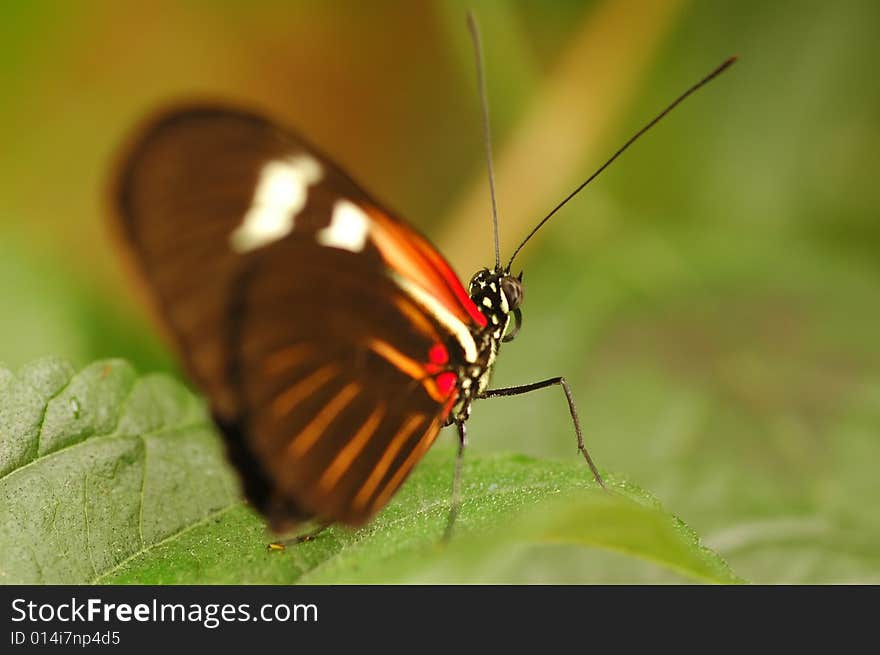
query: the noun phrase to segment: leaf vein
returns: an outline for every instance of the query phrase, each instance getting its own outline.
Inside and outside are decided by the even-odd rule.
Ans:
[[[46,399],[39,421],[35,452],[34,457],[31,461],[37,460],[40,456],[40,449],[43,431],[50,403],[57,398],[68,389],[78,374],[73,374],[63,385]]]
[[[61,448],[34,459],[26,464],[15,469],[9,471],[0,477],[0,482],[11,476],[47,459],[54,457],[71,449],[89,444],[96,440],[106,440],[128,438],[134,438],[148,436],[160,436],[167,432],[196,428],[205,426],[206,422],[203,420],[176,426],[164,426],[155,430],[143,433],[142,435],[124,434],[113,434],[93,435],[87,439],[71,443]]]
[[[154,549],[159,547],[216,518],[244,504],[244,500],[232,504],[211,512],[207,514],[199,520],[187,525],[156,542],[131,554],[112,567],[111,567],[99,574],[89,582],[92,584],[96,584],[107,577],[111,575],[131,561]]]
[[[86,549],[91,566],[95,575],[97,575],[97,569],[94,560],[90,536],[90,519],[88,511],[88,473],[85,473],[83,481],[83,508],[86,543]]]
[[[143,526],[143,521],[145,498],[145,494],[147,475],[147,444],[146,433],[139,435],[143,450],[142,465],[142,477],[139,498],[138,525],[138,533],[142,549],[145,545]]]

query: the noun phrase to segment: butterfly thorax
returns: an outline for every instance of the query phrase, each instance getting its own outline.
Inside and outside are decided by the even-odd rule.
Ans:
[[[472,402],[488,388],[493,366],[502,342],[511,341],[518,331],[521,321],[519,306],[522,301],[523,295],[521,276],[515,277],[502,270],[481,269],[471,279],[468,291],[470,298],[487,319],[485,327],[474,328],[472,332],[477,348],[477,360],[462,367],[458,372],[460,400],[457,409],[454,413],[456,420],[464,421],[468,419]],[[507,334],[512,315],[515,320],[515,327],[511,333]]]

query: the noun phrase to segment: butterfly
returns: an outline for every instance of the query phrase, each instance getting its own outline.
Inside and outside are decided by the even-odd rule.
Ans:
[[[152,295],[192,380],[204,392],[249,501],[279,533],[308,522],[362,526],[386,505],[447,424],[456,426],[459,440],[447,534],[458,512],[461,463],[467,437],[466,424],[476,399],[522,394],[554,385],[563,388],[580,450],[599,486],[604,483],[584,444],[571,390],[562,376],[518,387],[490,388],[490,375],[501,346],[515,337],[522,324],[523,282],[510,268],[521,246],[595,174],[543,219],[502,266],[497,245],[495,267],[480,269],[465,288],[441,253],[415,228],[376,201],[318,149],[292,131],[260,115],[235,108],[199,105],[166,110],[137,133],[123,158],[114,183],[115,223]],[[646,128],[727,66],[730,59],[679,98]],[[479,62],[479,36],[471,22]],[[608,161],[613,161],[641,132]]]

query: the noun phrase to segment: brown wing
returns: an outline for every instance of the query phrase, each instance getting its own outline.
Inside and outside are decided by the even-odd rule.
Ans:
[[[445,359],[466,358],[468,328],[482,318],[441,256],[422,237],[383,210],[322,155],[296,137],[255,116],[218,109],[193,109],[166,115],[143,132],[123,164],[116,191],[122,230],[172,332],[191,376],[207,394],[252,501],[279,527],[311,517],[360,525],[384,505],[434,439],[456,398],[455,381],[442,371]],[[306,188],[287,232],[250,232],[243,248],[235,236],[250,219],[269,165],[305,155],[320,164],[321,176]],[[369,236],[358,248],[320,239],[341,199],[353,204],[369,219]],[[445,316],[439,316],[399,283],[404,277],[435,298]]]
[[[239,368],[240,392],[246,407],[243,420],[252,439],[251,448],[273,485],[266,512],[277,519],[270,507],[286,498],[295,498],[298,506],[323,519],[359,525],[382,507],[432,442],[455,399],[455,389],[443,388],[431,374],[430,351],[443,339],[438,329],[422,314],[420,308],[385,277],[363,275],[345,253],[329,253],[309,243],[291,243],[267,253],[247,276],[242,295]],[[288,266],[292,259],[298,262],[294,277]]]

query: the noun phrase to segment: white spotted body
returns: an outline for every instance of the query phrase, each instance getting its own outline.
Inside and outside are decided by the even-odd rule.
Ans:
[[[485,327],[473,330],[473,335],[477,348],[477,357],[475,362],[458,370],[460,398],[456,409],[448,420],[466,421],[469,417],[472,403],[488,389],[494,364],[502,342],[512,340],[519,328],[521,321],[519,306],[522,302],[523,292],[521,276],[515,277],[502,270],[480,269],[470,281],[468,292],[474,303],[487,318],[487,323]],[[513,332],[506,334],[513,314],[515,321],[515,327]]]

